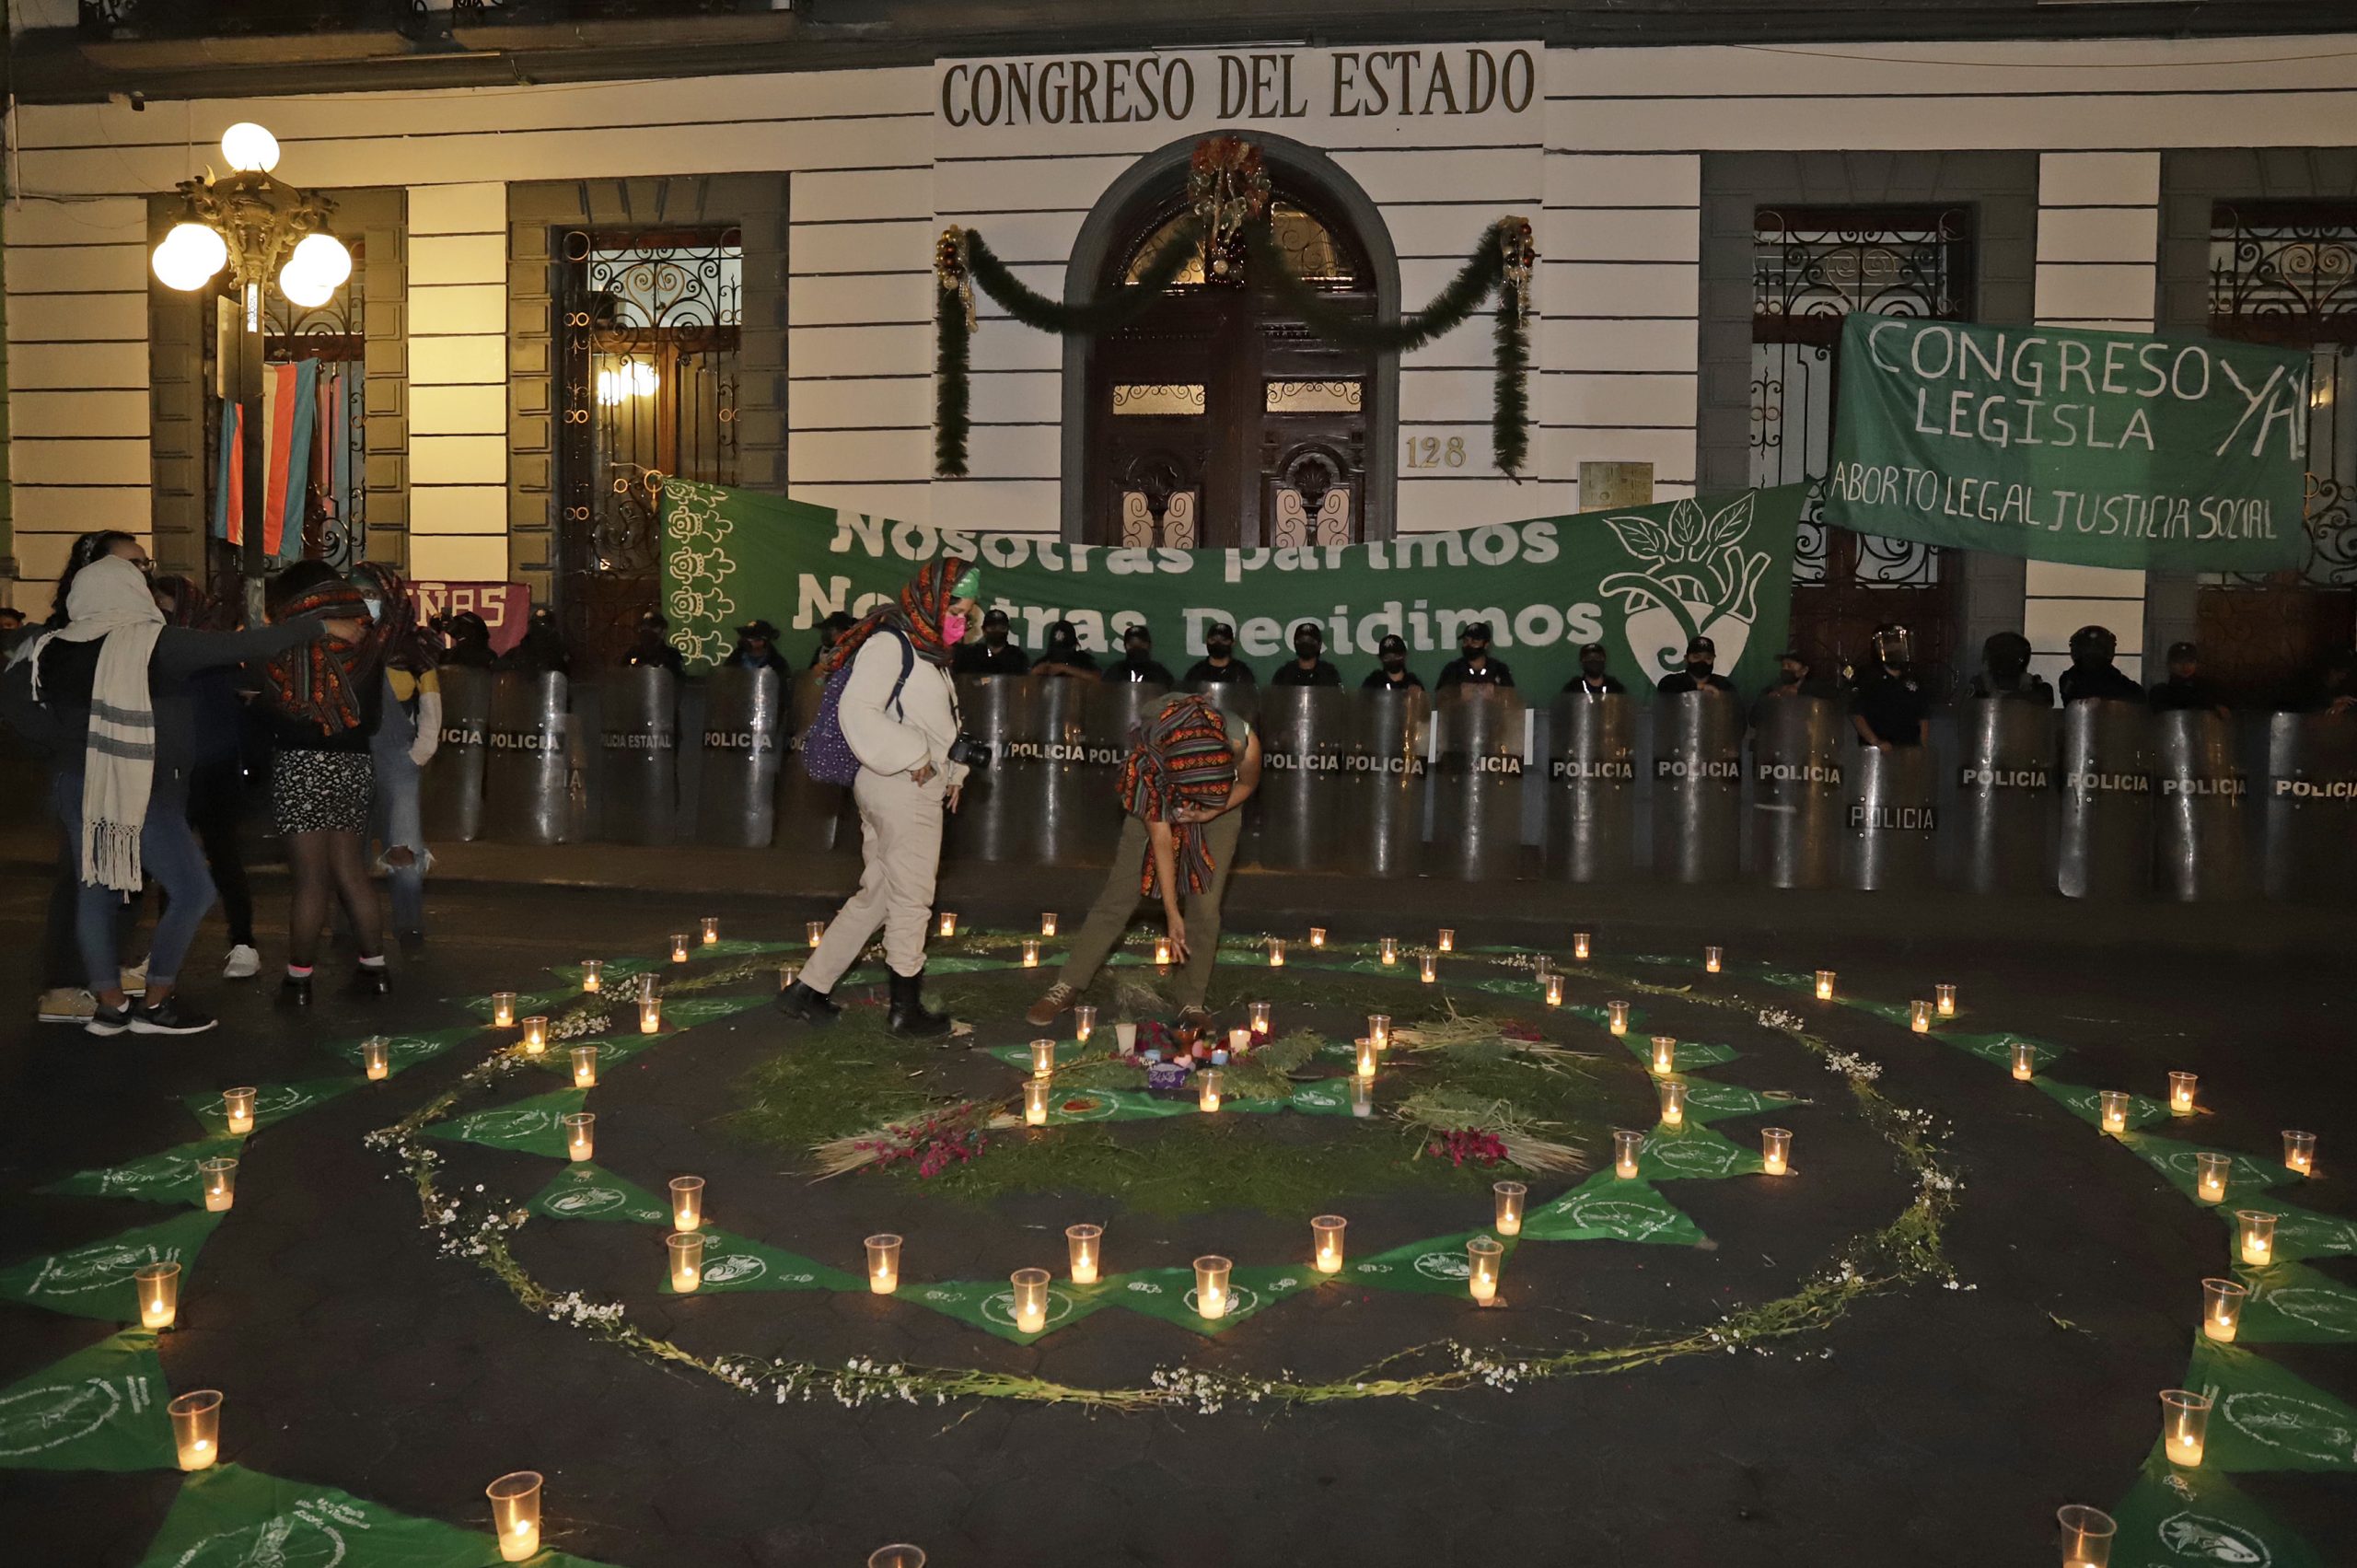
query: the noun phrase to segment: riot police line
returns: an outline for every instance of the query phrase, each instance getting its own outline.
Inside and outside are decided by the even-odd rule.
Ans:
[[[1468,687],[1428,692],[1228,685],[1208,694],[1260,730],[1268,772],[1248,819],[1245,863],[1260,868],[1479,882],[1536,877],[1580,885],[1643,877],[1687,885],[1753,880],[1780,888],[1926,889],[2096,897],[2345,899],[2357,880],[2357,721],[2313,714],[2148,711],[2142,703],[2089,699],[2057,711],[2000,699],[1966,700],[1936,714],[1926,746],[1862,747],[1838,698],[1794,696],[1760,703],[1754,714],[1715,691],[1636,699],[1568,693],[1532,708],[1512,689]],[[858,829],[844,791],[813,782],[795,759],[795,739],[819,703],[816,675],[726,668],[697,682],[643,666],[569,686],[563,675],[445,670],[443,749],[425,779],[427,830],[442,837],[528,842],[692,842],[818,854],[854,844]],[[1162,693],[1153,685],[972,675],[958,679],[966,729],[992,753],[949,828],[949,858],[1005,865],[1101,864],[1119,830],[1114,781],[1130,726]]]

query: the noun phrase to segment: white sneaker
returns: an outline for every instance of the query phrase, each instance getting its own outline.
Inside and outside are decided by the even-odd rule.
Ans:
[[[253,978],[258,974],[261,963],[260,954],[255,947],[239,944],[232,947],[227,955],[223,970],[224,980],[242,980]]]
[[[135,966],[124,968],[120,971],[119,985],[127,995],[134,997],[143,997],[145,992],[148,960],[144,958]]]

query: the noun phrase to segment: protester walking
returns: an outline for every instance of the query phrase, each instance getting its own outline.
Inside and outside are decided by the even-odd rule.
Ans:
[[[822,663],[841,734],[829,736],[826,703],[803,745],[815,764],[839,740],[859,765],[852,791],[861,821],[864,866],[859,889],[836,914],[796,981],[779,996],[777,1005],[790,1017],[828,1023],[839,1010],[830,993],[881,925],[889,976],[888,1028],[905,1036],[937,1037],[950,1033],[952,1020],[923,1006],[921,984],[946,812],[954,811],[967,771],[950,663],[956,647],[977,619],[981,568],[962,560],[936,560],[924,567],[890,602],[845,631]]]
[[[260,971],[260,953],[253,923],[253,900],[242,853],[242,830],[246,806],[245,705],[238,670],[226,666],[203,671],[189,682],[194,717],[187,811],[211,872],[227,929],[229,947],[223,969],[224,980],[251,979]],[[188,577],[168,576],[154,578],[154,593],[170,625],[196,630],[223,630],[226,615],[220,602]]]
[[[371,745],[373,786],[372,834],[381,846],[375,867],[388,878],[395,935],[406,951],[423,945],[424,938],[423,889],[434,859],[423,838],[421,791],[423,771],[439,748],[442,703],[435,650],[420,629],[406,581],[394,567],[366,561],[355,568],[353,582],[362,594],[381,649],[383,703]]]
[[[1210,1019],[1205,1002],[1217,952],[1225,892],[1243,826],[1239,808],[1258,788],[1262,758],[1259,738],[1248,723],[1196,693],[1173,694],[1134,730],[1118,785],[1125,819],[1104,887],[1082,924],[1056,982],[1026,1013],[1029,1025],[1045,1028],[1075,1002],[1119,945],[1141,898],[1160,900],[1178,977],[1181,1021],[1201,1025]]]
[[[366,869],[365,852],[374,794],[372,744],[386,703],[380,645],[361,592],[324,562],[304,561],[284,570],[269,585],[267,601],[273,622],[308,615],[325,621],[327,636],[268,661],[261,673],[275,755],[272,784],[272,812],[288,852],[293,877],[286,968],[280,998],[284,1005],[309,1006],[319,944],[333,904],[342,902],[358,952],[353,991],[379,995],[389,989],[381,914]]]
[[[72,846],[80,884],[76,902],[77,941],[96,1007],[85,1028],[93,1034],[194,1034],[215,1023],[178,995],[176,977],[196,929],[215,899],[215,888],[187,817],[195,718],[189,682],[203,671],[245,661],[296,655],[323,633],[318,621],[300,621],[245,633],[206,632],[168,626],[140,567],[127,559],[101,555],[73,576],[65,622],[25,648],[23,694],[30,709],[11,707],[17,726],[47,724],[58,760],[52,801]],[[134,1004],[122,987],[118,910],[151,879],[168,899],[155,929],[143,998]]]

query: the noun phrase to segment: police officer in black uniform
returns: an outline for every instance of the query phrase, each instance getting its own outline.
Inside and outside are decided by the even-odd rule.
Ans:
[[[2227,711],[2200,675],[2196,645],[2190,642],[2178,642],[2168,647],[2165,679],[2152,686],[2148,700],[2154,713],[2196,709],[2212,710],[2223,715]]]
[[[669,626],[667,619],[659,610],[648,610],[638,618],[634,641],[621,660],[625,667],[651,667],[668,669],[676,677],[683,674],[683,661],[679,651],[668,641]]]
[[[1166,686],[1172,684],[1170,672],[1152,657],[1152,634],[1144,621],[1133,621],[1122,633],[1125,657],[1104,669],[1101,679],[1107,683],[1155,683]]]
[[[856,619],[846,611],[836,611],[825,617],[818,626],[818,640],[807,668],[817,668],[820,661],[832,648],[842,634],[856,623]]]
[[[2062,673],[2059,688],[2063,703],[2095,698],[2142,702],[2146,696],[2142,687],[2116,667],[2117,637],[2108,628],[2090,624],[2074,633],[2069,642],[2071,667]]]
[[[1076,629],[1072,621],[1061,619],[1050,623],[1044,646],[1031,671],[1035,677],[1096,679],[1100,674],[1094,655],[1079,646]]]
[[[439,620],[435,627],[448,636],[451,644],[438,661],[445,667],[491,669],[496,666],[496,656],[490,645],[488,625],[479,614],[471,610],[463,610]]]
[[[1461,685],[1486,685],[1512,689],[1515,683],[1510,668],[1504,661],[1491,656],[1492,627],[1485,620],[1466,623],[1459,634],[1460,656],[1446,664],[1438,679],[1438,687],[1444,690]]]
[[[1028,672],[1030,663],[1028,654],[1010,641],[1010,621],[1004,610],[992,609],[983,615],[981,638],[961,643],[954,652],[952,668],[958,675],[1019,675]]]
[[[1271,677],[1272,686],[1339,687],[1343,683],[1339,670],[1322,657],[1323,630],[1317,621],[1306,621],[1295,626],[1293,633],[1294,659],[1281,667]]]
[[[2056,699],[2052,687],[2041,677],[2028,670],[2033,650],[2026,637],[2017,633],[1999,633],[1984,640],[1982,669],[1970,682],[1969,692],[1973,698],[2026,702],[2041,707],[2051,708]]]
[[[496,660],[495,669],[533,674],[570,674],[570,656],[563,642],[552,609],[543,607],[531,610],[525,633],[516,645]]]
[[[1862,744],[1880,749],[1921,746],[1928,740],[1929,700],[1911,673],[1911,637],[1904,626],[1887,624],[1876,629],[1873,640],[1876,666],[1860,676],[1852,697],[1852,721]]]
[[[1589,643],[1579,649],[1580,673],[1566,683],[1562,690],[1565,694],[1577,694],[1592,699],[1610,694],[1625,694],[1626,685],[1608,672],[1608,654],[1602,643]]]
[[[1258,679],[1249,666],[1234,657],[1236,633],[1233,624],[1222,621],[1210,623],[1205,632],[1206,656],[1190,667],[1183,679],[1189,687],[1235,684],[1255,687]]]
[[[1363,680],[1362,691],[1380,691],[1423,690],[1423,682],[1408,667],[1409,649],[1404,638],[1395,633],[1383,637],[1377,646],[1378,667]]]
[[[764,619],[758,619],[737,628],[737,643],[726,662],[728,667],[758,670],[766,668],[776,671],[783,681],[791,676],[790,667],[774,647],[779,629]]]
[[[1685,652],[1684,668],[1661,678],[1656,686],[1656,693],[1666,696],[1704,690],[1718,691],[1733,697],[1736,690],[1731,679],[1714,673],[1715,647],[1712,638],[1698,634],[1690,639]]]

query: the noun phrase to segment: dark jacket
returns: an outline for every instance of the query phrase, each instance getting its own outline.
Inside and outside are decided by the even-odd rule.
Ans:
[[[1379,667],[1363,680],[1361,689],[1368,691],[1389,690],[1424,690],[1423,682],[1412,670],[1403,669],[1399,679],[1393,681]]]
[[[2086,699],[2107,699],[2143,703],[2146,695],[2142,688],[2114,665],[2107,664],[2090,668],[2074,665],[2061,672],[2059,690],[2064,703]]]
[[[1223,667],[1216,667],[1207,658],[1198,661],[1187,670],[1184,679],[1189,686],[1235,684],[1251,686],[1257,684],[1257,679],[1250,667],[1234,656]]]
[[[993,648],[985,642],[962,644],[956,649],[952,663],[953,673],[962,675],[1020,675],[1029,670],[1030,659],[1024,650],[1010,641]]]
[[[1286,660],[1272,675],[1270,683],[1273,686],[1341,687],[1342,682],[1339,668],[1321,658],[1309,669],[1302,668],[1297,659]]]
[[[1657,694],[1667,696],[1704,690],[1720,691],[1732,696],[1737,691],[1732,680],[1713,671],[1699,680],[1683,668],[1663,677],[1656,684]]]
[[[1564,684],[1562,694],[1589,694],[1597,695],[1624,694],[1628,688],[1615,677],[1607,674],[1600,678],[1600,686],[1592,690],[1587,685],[1584,675],[1574,677]]]
[[[1149,657],[1142,659],[1127,657],[1105,668],[1100,678],[1105,683],[1153,683],[1167,686],[1172,684],[1172,678],[1167,668]]]
[[[1487,656],[1482,667],[1477,668],[1468,659],[1461,657],[1449,661],[1439,674],[1438,686],[1442,689],[1469,684],[1490,685],[1512,689],[1515,684],[1510,667],[1492,654]]]

